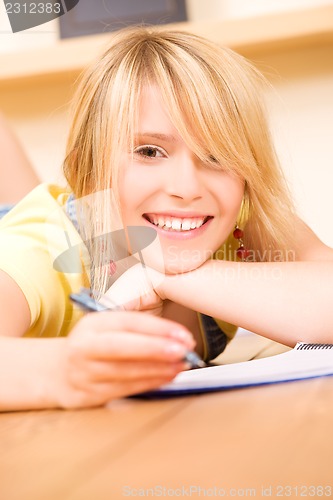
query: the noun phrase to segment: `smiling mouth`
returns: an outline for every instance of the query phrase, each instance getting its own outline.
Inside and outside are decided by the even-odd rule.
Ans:
[[[165,215],[143,214],[143,217],[149,222],[159,228],[167,231],[186,232],[192,231],[198,229],[211,219],[213,218],[212,216],[190,217],[186,217],[182,218]]]

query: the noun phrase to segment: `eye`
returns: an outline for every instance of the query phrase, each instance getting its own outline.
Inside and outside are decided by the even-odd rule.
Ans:
[[[218,159],[213,155],[208,153],[205,158],[204,162],[207,168],[214,170],[219,170],[221,169],[221,165]]]
[[[149,145],[145,145],[143,146],[138,147],[134,150],[134,154],[142,157],[145,159],[149,159],[162,158],[166,156],[166,153],[161,149],[155,146]]]
[[[218,164],[219,163],[217,159],[212,155],[210,154],[208,157],[209,162]]]

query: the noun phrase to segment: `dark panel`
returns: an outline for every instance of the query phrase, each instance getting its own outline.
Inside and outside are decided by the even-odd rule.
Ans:
[[[138,24],[162,24],[187,20],[185,0],[79,0],[77,5],[60,18],[60,33],[62,38],[108,32],[117,30],[129,25]]]
[[[48,22],[65,14],[65,11],[60,1],[56,2],[52,2],[47,0],[39,1],[38,2],[26,1],[20,3],[16,1],[12,2],[4,2],[6,10],[13,33],[17,33]]]

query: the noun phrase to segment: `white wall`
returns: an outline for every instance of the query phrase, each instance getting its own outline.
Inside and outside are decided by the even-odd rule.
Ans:
[[[273,133],[281,162],[291,186],[300,215],[328,245],[333,246],[332,198],[333,176],[333,58],[332,45],[304,50],[294,50],[287,53],[275,53],[260,59],[259,68],[267,72],[276,90],[276,97],[270,96],[270,108]]]
[[[190,20],[223,19],[244,17],[248,17],[262,14],[292,10],[300,8],[315,7],[322,5],[332,4],[333,0],[186,0],[188,13]]]

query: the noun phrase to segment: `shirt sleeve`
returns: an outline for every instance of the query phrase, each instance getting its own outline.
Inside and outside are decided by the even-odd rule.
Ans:
[[[30,327],[24,336],[61,336],[66,335],[82,315],[69,301],[69,295],[74,291],[78,291],[80,287],[85,285],[83,276],[82,265],[78,251],[68,253],[71,260],[75,254],[79,260],[78,265],[68,265],[64,272],[55,265],[57,257],[65,255],[71,244],[74,249],[79,249],[80,239],[74,227],[62,209],[50,195],[40,194],[37,187],[37,192],[30,195],[20,203],[7,215],[0,222],[0,269],[9,275],[17,284],[22,291],[27,301],[31,316]]]

